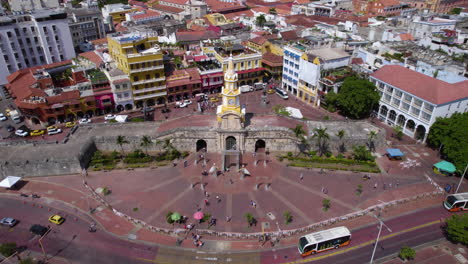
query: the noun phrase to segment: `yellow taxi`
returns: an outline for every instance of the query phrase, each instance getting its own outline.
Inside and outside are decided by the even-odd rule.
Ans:
[[[56,126],[49,126],[48,128],[47,126],[47,131],[56,130],[59,128]]]
[[[43,135],[45,131],[43,130],[35,130],[31,132],[30,135],[32,136],[36,136]]]
[[[48,220],[49,220],[49,222],[59,225],[61,225],[65,220],[65,218],[64,218],[59,215],[53,215],[51,216],[50,216]]]
[[[266,92],[269,94],[274,94],[275,92],[275,90],[271,89],[270,89]]]
[[[76,122],[68,122],[64,125],[68,128],[70,128],[75,126],[76,124]]]
[[[6,110],[5,108],[5,114],[6,116],[10,116],[10,114],[11,110],[7,108]]]
[[[216,97],[212,97],[208,100],[211,102],[217,102],[220,100]]]

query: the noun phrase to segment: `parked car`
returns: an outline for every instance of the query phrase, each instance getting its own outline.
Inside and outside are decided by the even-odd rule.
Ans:
[[[53,135],[58,134],[62,132],[62,130],[58,128],[54,129],[52,129],[48,130],[48,135]]]
[[[193,103],[189,100],[185,100],[179,104],[179,107],[182,108],[186,107],[191,104]]]
[[[106,121],[115,119],[117,117],[115,115],[109,114],[104,117],[104,118]]]
[[[68,122],[64,125],[68,128],[70,128],[75,126],[76,124],[77,123],[73,121],[72,122]]]
[[[28,136],[29,133],[28,132],[24,130],[19,129],[17,130],[16,130],[15,134],[18,136],[24,137]]]
[[[48,228],[41,225],[35,224],[31,226],[29,230],[30,230],[31,233],[42,236],[45,235],[48,230]]]
[[[49,126],[48,128],[47,126],[47,131],[59,129],[58,128],[57,126]]]
[[[5,217],[7,218],[3,218],[0,220],[0,224],[3,225],[11,227],[15,226],[19,221],[15,219],[10,217]]]
[[[42,135],[46,132],[43,130],[34,130],[29,134],[32,136],[37,136]]]
[[[8,118],[2,113],[0,113],[0,121],[6,121]]]
[[[91,119],[85,118],[79,120],[79,124],[88,124],[92,122]]]
[[[274,94],[275,92],[275,90],[274,89],[270,89],[266,92],[269,94]]]
[[[65,218],[64,218],[59,215],[53,215],[51,216],[50,216],[48,220],[49,220],[49,222],[59,225],[61,225],[65,220]]]

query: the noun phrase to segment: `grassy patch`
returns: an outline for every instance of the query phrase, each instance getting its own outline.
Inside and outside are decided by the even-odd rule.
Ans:
[[[375,162],[367,161],[358,161],[350,159],[332,157],[318,157],[314,156],[309,158],[297,157],[293,157],[283,156],[282,158],[291,161],[286,165],[294,167],[315,168],[331,169],[333,170],[354,171],[374,173],[380,173],[380,170]]]

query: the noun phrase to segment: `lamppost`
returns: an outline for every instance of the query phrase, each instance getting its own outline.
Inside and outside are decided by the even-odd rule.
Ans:
[[[51,228],[49,228],[47,232],[39,239],[39,243],[43,253],[45,263],[47,261],[47,257],[44,247],[42,243],[42,239],[51,231]]]
[[[387,226],[383,223],[383,221],[374,215],[374,216],[380,223],[380,225],[378,235],[376,240],[375,243],[373,251],[370,262],[370,264],[374,263],[373,262],[374,257],[377,246],[380,236],[382,228],[382,226],[385,226],[388,231],[391,232],[393,231]]]
[[[465,168],[464,172],[461,177],[459,183],[455,192],[456,193],[458,193],[459,188],[464,178],[466,172],[468,168],[468,163]]]

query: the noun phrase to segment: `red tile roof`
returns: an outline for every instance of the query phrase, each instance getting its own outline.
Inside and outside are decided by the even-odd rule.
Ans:
[[[219,38],[219,34],[213,31],[209,30],[205,31],[180,31],[176,32],[176,37],[177,41],[196,41],[208,39],[217,39]]]
[[[138,14],[133,16],[132,19],[135,20],[141,20],[147,18],[154,17],[158,17],[162,14],[156,11],[149,10],[145,12],[147,13],[142,14]]]
[[[226,19],[233,19],[237,17],[243,17],[241,16],[249,17],[253,17],[254,14],[253,13],[251,10],[246,10],[242,11],[234,12],[226,14],[225,15]]]
[[[289,30],[291,31],[286,31],[280,32],[280,36],[281,35],[283,40],[288,41],[296,40],[300,38],[298,36],[296,30]]]
[[[414,38],[411,33],[403,33],[399,35],[401,40],[401,41],[414,40]]]
[[[100,38],[102,39],[98,39],[90,41],[93,45],[100,45],[105,44],[109,41],[108,40],[107,38]]]
[[[98,67],[103,63],[103,59],[94,51],[91,51],[83,53],[78,54],[78,55],[87,59],[92,62]]]
[[[272,67],[278,67],[283,65],[283,56],[279,56],[269,52],[262,54],[262,62]]]
[[[217,0],[206,0],[206,2],[212,13],[217,13],[224,12],[232,10],[236,10],[240,9],[245,8],[245,7],[237,2],[225,2]]]
[[[393,86],[403,90],[411,94],[428,101],[439,105],[468,97],[468,80],[451,84],[434,78],[398,65],[386,65],[370,75],[373,77]]]
[[[287,24],[291,24],[297,26],[309,27],[313,27],[318,23],[314,21],[309,17],[304,15],[294,15],[292,16],[287,16],[286,18],[286,22]]]
[[[47,97],[47,102],[50,104],[60,103],[64,103],[66,101],[71,101],[75,99],[75,100],[80,98],[80,94],[79,90],[74,90],[72,91],[62,92],[60,95]]]
[[[256,37],[252,39],[248,40],[253,43],[261,46],[262,45],[267,41],[267,39],[261,36],[257,36],[259,37]]]
[[[352,64],[364,64],[363,59],[361,58],[352,58],[351,63]]]
[[[113,27],[115,27],[115,31],[118,32],[123,32],[128,30],[129,29],[125,27],[120,23],[117,24]]]
[[[183,9],[178,8],[170,6],[169,6],[158,4],[154,4],[151,6],[151,10],[152,9],[164,12],[171,13],[180,13],[186,11]]]
[[[158,2],[163,2],[172,3],[180,5],[185,5],[189,4],[189,0],[161,0]]]
[[[267,14],[271,13],[269,12],[271,8],[275,8],[277,15],[282,15],[282,16],[290,14],[291,8],[287,9],[284,4],[283,5],[271,7],[267,6],[258,6],[251,9],[252,11],[257,12],[261,12]]]
[[[200,83],[201,81],[199,73],[197,68],[189,68],[187,69],[175,70],[166,77],[166,85],[168,88],[182,85]]]

